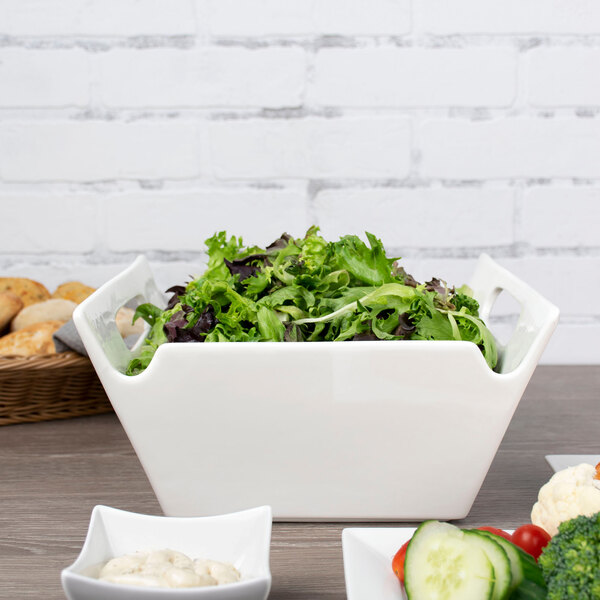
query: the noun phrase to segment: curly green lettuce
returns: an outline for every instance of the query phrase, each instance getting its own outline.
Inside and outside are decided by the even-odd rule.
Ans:
[[[335,242],[329,242],[320,236],[318,227],[311,227],[303,238],[293,238],[285,233],[266,248],[245,247],[241,237],[229,237],[222,231],[207,239],[208,265],[203,275],[184,286],[174,286],[168,290],[172,295],[164,310],[147,303],[137,307],[134,319],[142,318],[150,324],[150,332],[139,353],[129,364],[126,374],[135,375],[145,370],[160,344],[171,342],[271,341],[284,342],[387,340],[464,340],[476,343],[491,369],[497,365],[497,351],[493,336],[478,315],[479,305],[466,285],[456,290],[437,278],[421,284],[399,266],[396,258],[388,258],[380,240],[367,232],[368,245],[356,236],[345,236]]]

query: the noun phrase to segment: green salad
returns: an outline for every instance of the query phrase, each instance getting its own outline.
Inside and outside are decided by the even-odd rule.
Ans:
[[[368,245],[356,236],[347,235],[334,242],[327,242],[313,225],[302,239],[285,234],[265,248],[244,246],[241,237],[228,237],[223,230],[207,240],[208,267],[200,277],[184,285],[171,287],[167,292],[172,294],[165,310],[148,303],[138,306],[133,319],[143,318],[152,327],[137,357],[131,360],[126,373],[135,376],[148,366],[157,348],[166,342],[256,342],[265,341],[288,342],[387,340],[464,340],[476,343],[491,369],[497,365],[497,350],[493,336],[478,315],[479,306],[468,287],[452,288],[439,278],[420,284],[400,266],[395,258],[388,258],[380,240],[367,232]]]

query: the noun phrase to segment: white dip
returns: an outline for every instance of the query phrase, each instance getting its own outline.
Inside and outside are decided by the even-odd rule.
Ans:
[[[240,581],[240,574],[233,565],[212,560],[198,559],[193,560],[181,552],[166,549],[164,550],[142,551],[109,560],[100,571],[99,580],[115,583],[150,587],[177,588],[220,585]]]

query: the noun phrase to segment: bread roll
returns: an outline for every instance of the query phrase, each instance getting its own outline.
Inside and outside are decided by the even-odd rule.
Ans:
[[[123,307],[117,312],[116,319],[116,325],[122,337],[124,338],[130,335],[141,334],[144,330],[144,326],[145,322],[140,318],[132,325],[132,321],[135,311],[127,307]]]
[[[0,292],[0,333],[3,330],[24,306],[23,302],[20,297],[11,292],[7,291],[5,292]]]
[[[60,298],[72,301],[78,304],[80,303],[93,293],[95,289],[77,281],[70,282],[67,282],[59,285],[52,295],[52,298]]]
[[[34,324],[0,338],[0,355],[14,355],[27,356],[49,354],[54,354],[56,351],[52,336],[64,323],[61,321],[48,321]]]
[[[12,321],[11,326],[11,331],[17,331],[33,324],[46,321],[53,321],[55,320],[65,322],[70,320],[73,312],[77,305],[69,300],[59,299],[50,299],[43,302],[33,304],[22,309]]]
[[[44,285],[36,281],[25,278],[0,277],[0,292],[9,291],[20,297],[25,306],[46,300],[50,298],[50,294]]]

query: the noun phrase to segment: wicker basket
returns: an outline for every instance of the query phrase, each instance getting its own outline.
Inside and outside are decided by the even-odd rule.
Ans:
[[[72,352],[27,357],[15,356],[0,357],[0,425],[51,420],[104,413],[112,411],[112,407],[90,361],[84,357]]]

